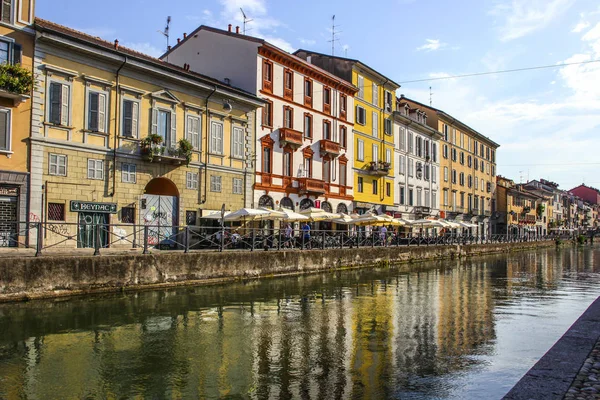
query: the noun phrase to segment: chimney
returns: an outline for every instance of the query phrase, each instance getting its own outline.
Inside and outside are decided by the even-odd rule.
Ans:
[[[114,44],[115,49],[118,49],[119,47],[119,40],[117,39],[115,39]]]
[[[186,39],[187,37],[187,33],[183,33],[183,38]]]
[[[239,34],[240,33],[239,28],[239,26],[236,26],[236,34]]]
[[[228,32],[232,32],[232,24],[228,24]]]
[[[179,44],[181,40],[180,38],[177,38],[177,44]]]
[[[168,48],[169,52],[172,48],[172,46],[169,45]]]

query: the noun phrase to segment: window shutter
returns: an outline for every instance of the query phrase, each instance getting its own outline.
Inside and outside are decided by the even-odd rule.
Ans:
[[[131,129],[131,136],[134,137],[138,138],[138,132],[139,110],[139,104],[136,102],[132,102]]]
[[[60,122],[63,125],[67,126],[69,123],[69,86],[65,85],[62,85],[61,103]]]
[[[50,90],[50,111],[49,115],[50,119],[50,122],[57,124],[61,124],[61,108],[62,100],[61,102],[62,89],[62,85],[55,83],[51,83]]]
[[[177,118],[176,117],[176,113],[172,111],[171,116],[171,122],[170,141],[170,146],[175,148],[177,141],[176,122]]]
[[[151,113],[152,113],[152,117],[151,134],[158,134],[158,109],[156,108],[152,108]]]
[[[14,65],[19,64],[21,64],[22,52],[22,46],[18,44],[14,44],[13,47],[13,63]]]
[[[122,135],[128,137],[132,137],[133,135],[132,124],[133,126],[133,120],[132,116],[133,112],[133,102],[129,101],[123,101],[123,122]]]
[[[106,95],[104,94],[99,94],[98,97],[98,131],[101,132],[106,132]]]
[[[373,136],[378,136],[378,117],[377,112],[373,112],[372,115],[372,132]]]
[[[88,100],[88,129],[94,131],[98,131],[98,121],[99,99],[99,95],[96,93],[89,93]]]
[[[5,150],[9,150],[8,124],[9,120],[8,115],[8,111],[0,111],[0,149]]]

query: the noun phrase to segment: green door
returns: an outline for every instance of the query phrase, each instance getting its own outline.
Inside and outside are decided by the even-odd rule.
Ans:
[[[95,248],[96,237],[96,228],[100,229],[100,247],[106,247],[108,239],[107,229],[108,217],[107,219],[108,214],[102,213],[79,213],[79,224],[78,243],[78,247],[83,248]]]

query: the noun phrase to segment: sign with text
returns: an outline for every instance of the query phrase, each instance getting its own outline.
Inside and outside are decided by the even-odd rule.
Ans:
[[[108,213],[112,214],[117,213],[117,203],[104,203],[88,202],[84,202],[72,200],[70,204],[70,210],[73,212],[79,212],[102,213]]]

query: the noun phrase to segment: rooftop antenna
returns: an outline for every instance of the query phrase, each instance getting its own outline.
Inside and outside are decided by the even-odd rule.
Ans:
[[[245,13],[241,7],[240,6],[240,10],[242,14],[243,18],[243,34],[245,35],[247,30],[246,29],[246,24],[253,21],[253,19],[248,19]],[[249,30],[251,30],[250,28]]]
[[[432,98],[433,94],[432,92],[432,88],[430,85],[429,90],[430,99],[429,97],[430,107],[432,107]]]
[[[523,183],[523,172],[525,172],[521,170],[519,171],[520,175],[520,183]]]
[[[166,26],[163,32],[159,30],[158,32],[162,34],[166,37],[167,45],[167,52],[169,49],[169,33],[171,20],[171,16],[168,16],[167,19]],[[167,55],[167,62],[168,60],[168,53]]]
[[[334,56],[335,47],[335,43],[337,39],[336,36],[341,31],[337,31],[334,29],[338,26],[335,25],[335,15],[333,15],[332,18],[332,27],[331,31],[332,35],[332,39],[328,42],[331,42],[332,46],[332,56]]]

